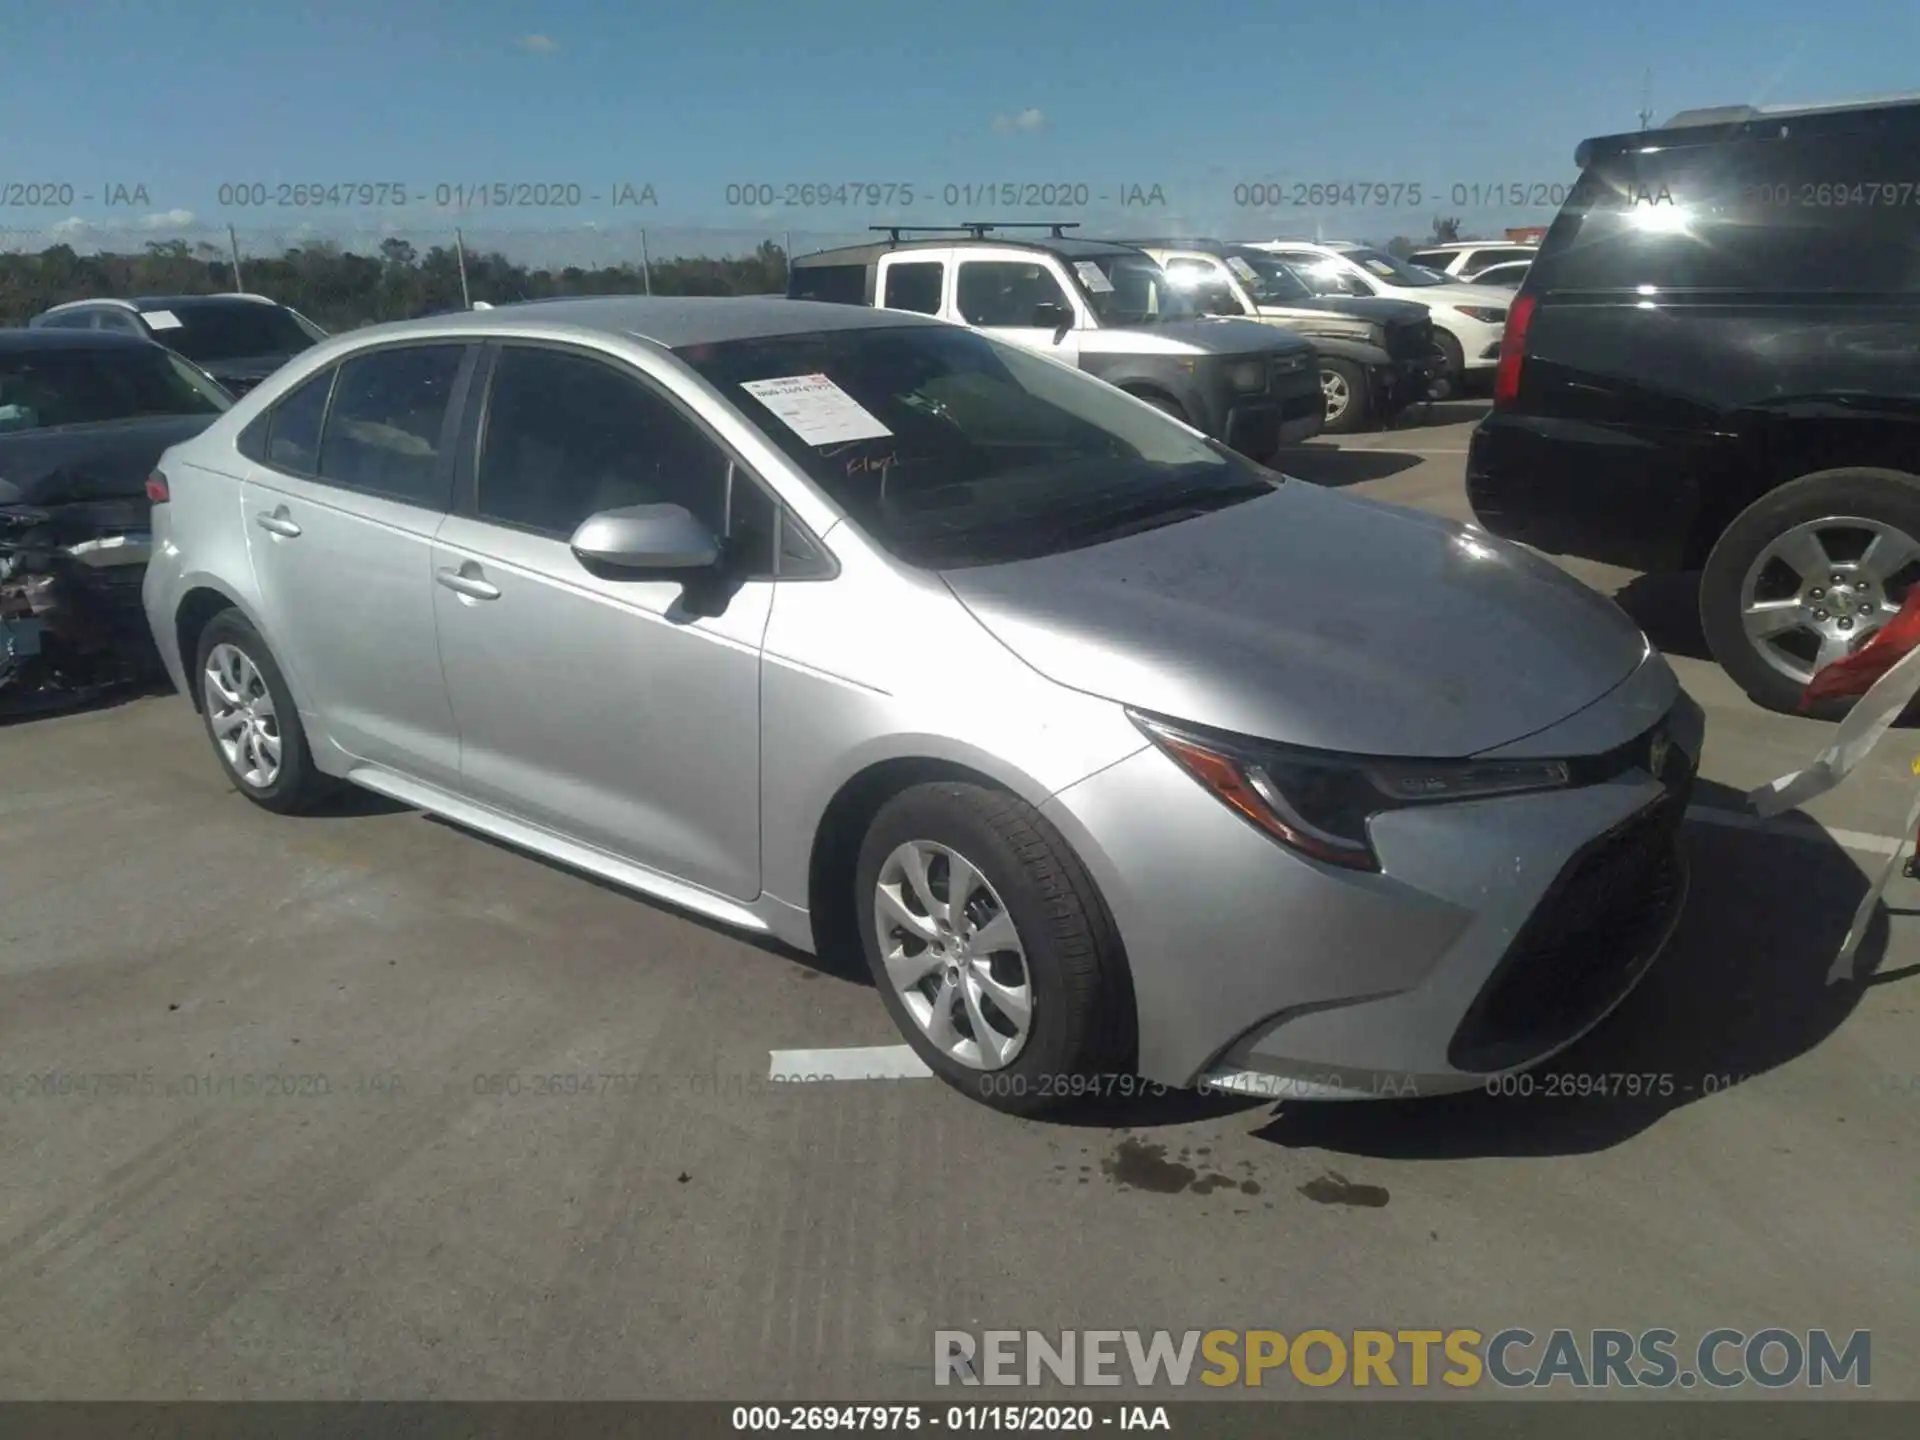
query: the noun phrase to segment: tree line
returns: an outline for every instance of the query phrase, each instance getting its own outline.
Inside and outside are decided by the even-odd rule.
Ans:
[[[333,331],[462,308],[461,257],[452,246],[435,245],[422,252],[406,239],[388,238],[371,254],[355,253],[327,240],[285,250],[277,257],[242,258],[240,279],[246,290],[271,296]],[[177,239],[148,242],[141,253],[80,254],[64,243],[33,253],[0,253],[0,325],[18,326],[56,304],[84,298],[227,293],[236,289],[232,265],[219,246]],[[590,267],[539,267],[516,263],[497,251],[465,253],[466,295],[473,301],[496,303],[577,295],[640,294],[703,296],[785,293],[788,255],[770,239],[747,255],[727,257],[685,256]],[[1458,219],[1435,217],[1434,239],[1459,238]],[[1403,257],[1421,242],[1395,235],[1388,247]]]
[[[436,245],[422,252],[405,239],[389,238],[372,254],[356,254],[328,241],[288,249],[276,257],[242,258],[237,288],[231,263],[216,246],[177,240],[148,242],[141,253],[80,254],[64,243],[33,253],[0,253],[0,324],[18,327],[53,305],[78,299],[163,294],[216,294],[241,288],[273,297],[333,331],[462,308],[461,258],[453,247]],[[748,255],[729,257],[676,257],[599,266],[543,268],[516,263],[497,252],[465,252],[466,293],[472,301],[496,304],[561,296],[614,294],[717,295],[785,293],[788,259],[780,245],[768,240]]]

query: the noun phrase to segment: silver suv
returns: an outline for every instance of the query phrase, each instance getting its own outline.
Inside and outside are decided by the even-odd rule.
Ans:
[[[1596,1023],[1636,984],[1674,926],[1686,885],[1676,834],[1701,741],[1701,714],[1623,612],[1536,557],[1452,523],[1287,480],[1067,364],[922,315],[779,300],[600,300],[525,304],[359,331],[314,348],[160,462],[144,605],[174,681],[193,698],[230,781],[261,807],[296,812],[349,781],[699,914],[808,949],[861,949],[892,1018],[930,1070],[991,1105],[1031,1111],[1104,1074],[1268,1094],[1354,1097],[1467,1088],[1556,1051]]]

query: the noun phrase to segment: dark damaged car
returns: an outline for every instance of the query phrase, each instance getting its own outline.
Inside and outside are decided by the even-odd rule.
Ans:
[[[30,321],[32,328],[73,329],[126,335],[153,340],[180,354],[215,377],[234,396],[242,395],[293,357],[326,338],[326,332],[297,311],[261,294],[239,294],[148,296],[129,299],[87,298],[57,306]]]
[[[150,545],[148,481],[165,449],[197,434],[232,405],[232,396],[208,374],[160,345],[133,336],[54,329],[0,329],[0,646],[0,716],[72,703],[152,672],[154,656],[139,597]]]

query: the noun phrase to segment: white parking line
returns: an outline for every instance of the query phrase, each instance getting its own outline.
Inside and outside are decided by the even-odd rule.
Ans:
[[[1798,819],[1766,819],[1750,814],[1703,805],[1689,806],[1687,818],[1726,827],[1768,833],[1801,840],[1828,841],[1850,850],[1887,856],[1903,851],[1911,842],[1906,839],[1825,826],[1809,817]]]
[[[909,1045],[771,1051],[769,1077],[771,1081],[793,1083],[931,1078],[932,1072]],[[1688,819],[1720,826],[1777,835],[1785,838],[1828,842],[1852,851],[1890,856],[1905,850],[1909,842],[1901,838],[1827,827],[1811,819],[1769,819],[1716,807],[1697,805],[1688,808]]]
[[[774,1082],[805,1083],[825,1081],[930,1078],[932,1072],[909,1045],[893,1045],[831,1049],[777,1050],[770,1052],[769,1079]]]

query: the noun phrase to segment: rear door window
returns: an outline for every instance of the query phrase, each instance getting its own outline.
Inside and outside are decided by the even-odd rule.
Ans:
[[[888,263],[883,270],[884,286],[881,306],[887,308],[936,316],[941,308],[945,271],[945,266],[940,260]]]
[[[316,474],[321,481],[429,508],[446,509],[449,472],[440,462],[445,423],[465,347],[456,344],[402,346],[359,356],[341,364],[319,449]]]
[[[1662,288],[1774,292],[1913,293],[1920,283],[1920,184],[1907,157],[1872,136],[1837,134],[1697,145],[1653,156],[1604,159],[1582,176],[1536,262],[1537,287],[1584,289]]]

